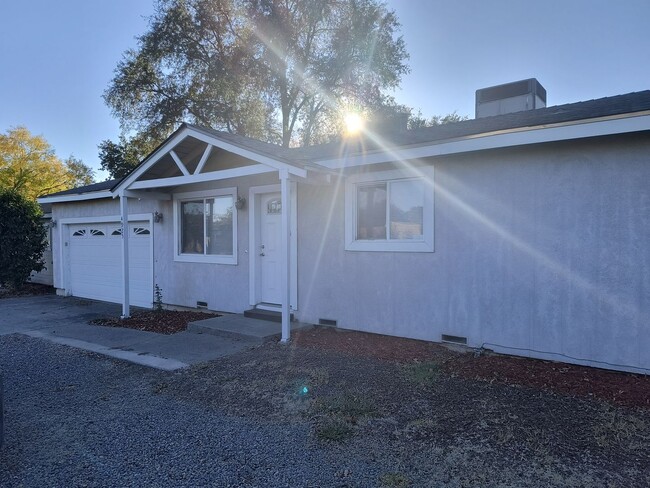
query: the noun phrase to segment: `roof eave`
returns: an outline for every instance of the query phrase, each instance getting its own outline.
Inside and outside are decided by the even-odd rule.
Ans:
[[[36,201],[40,204],[51,203],[61,203],[91,200],[109,198],[113,196],[110,190],[102,190],[100,191],[83,193],[79,194],[68,194],[56,196],[48,196],[38,197]]]
[[[416,145],[388,147],[365,153],[326,159],[314,159],[313,163],[329,169],[333,169],[431,157],[532,144],[610,135],[650,130],[650,110],[638,112],[557,123],[515,128],[474,134],[456,138],[446,139]]]

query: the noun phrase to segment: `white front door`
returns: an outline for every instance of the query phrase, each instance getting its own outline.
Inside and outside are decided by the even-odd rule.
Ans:
[[[260,271],[260,286],[261,302],[271,304],[281,304],[281,211],[281,193],[269,193],[261,195],[260,200],[260,237],[257,250],[259,255]]]

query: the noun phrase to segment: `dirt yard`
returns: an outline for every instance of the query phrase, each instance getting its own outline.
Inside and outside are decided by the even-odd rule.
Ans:
[[[325,448],[350,450],[369,459],[390,459],[381,478],[381,486],[601,486],[650,487],[650,382],[648,377],[504,356],[475,356],[451,351],[433,343],[316,328],[297,333],[291,346],[270,343],[240,354],[198,366],[151,387],[156,393],[186,399],[239,416],[251,416],[273,422],[306,422],[310,425],[314,444]],[[355,486],[353,468],[341,470],[341,486]]]

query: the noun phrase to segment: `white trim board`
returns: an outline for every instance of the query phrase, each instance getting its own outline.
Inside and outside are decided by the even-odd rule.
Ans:
[[[108,190],[103,190],[101,191],[91,192],[80,194],[69,194],[57,196],[48,196],[36,198],[38,203],[60,203],[76,201],[90,200],[108,198],[112,198],[113,194]]]

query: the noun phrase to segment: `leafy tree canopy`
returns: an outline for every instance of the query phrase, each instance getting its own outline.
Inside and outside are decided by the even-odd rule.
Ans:
[[[128,140],[123,134],[117,143],[107,140],[102,141],[98,147],[101,164],[101,168],[110,173],[112,178],[120,179],[127,175],[147,155],[157,146],[156,141],[144,138],[135,137]]]
[[[327,140],[347,109],[379,105],[385,91],[396,87],[408,69],[405,62],[408,57],[395,14],[378,0],[158,0],[148,31],[138,39],[138,49],[127,51],[115,71],[115,76],[104,95],[105,100],[120,121],[124,133],[135,133],[139,139],[162,141],[182,120],[285,145],[307,145]],[[116,145],[102,144],[106,165],[127,146],[122,141]]]
[[[45,230],[41,222],[41,211],[39,205],[34,201],[27,198],[18,191],[0,188],[0,285],[4,285],[14,288],[20,288],[28,279],[32,271],[41,271],[44,267],[42,256],[46,246],[45,237]]]
[[[10,128],[6,133],[0,133],[0,189],[14,190],[31,200],[35,200],[38,196],[93,183],[93,170],[78,159],[73,156],[63,161],[56,156],[54,150],[42,136],[33,136],[26,127]]]

